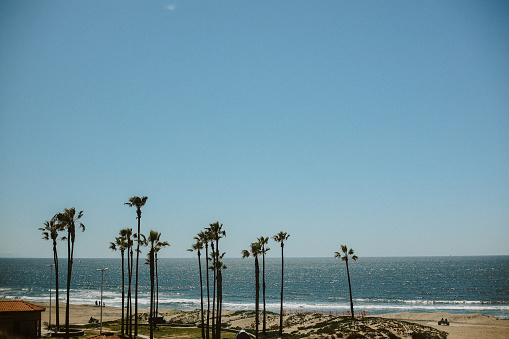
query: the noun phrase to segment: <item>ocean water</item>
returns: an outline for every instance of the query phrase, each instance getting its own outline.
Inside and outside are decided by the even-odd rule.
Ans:
[[[509,256],[483,256],[479,257],[429,257],[387,258],[361,258],[356,262],[349,262],[355,312],[366,311],[373,315],[392,312],[425,312],[482,313],[509,320]],[[349,311],[349,295],[345,263],[333,258],[285,258],[285,287],[284,309],[293,311],[297,310],[331,312]],[[100,299],[101,275],[97,268],[105,268],[103,300],[108,306],[121,306],[121,259],[75,259],[72,278],[70,302],[74,304],[93,304]],[[50,268],[45,266],[53,263],[51,259],[4,259],[0,260],[0,298],[25,300],[35,302],[49,302]],[[200,307],[200,291],[197,259],[159,259],[159,307],[181,309],[196,309]],[[232,310],[254,309],[255,290],[254,271],[254,259],[224,259],[227,267],[223,274],[223,304],[225,309]],[[268,258],[266,262],[266,301],[268,310],[278,312],[280,293],[280,258]],[[150,286],[148,266],[140,259],[140,274],[139,307],[148,307]],[[66,258],[60,261],[60,300],[65,301],[66,271]],[[54,301],[55,280],[53,275],[52,285]]]

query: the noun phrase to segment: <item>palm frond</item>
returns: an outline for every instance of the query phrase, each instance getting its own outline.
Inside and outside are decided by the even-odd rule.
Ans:
[[[144,196],[142,197],[134,196],[128,199],[130,200],[124,204],[129,206],[130,207],[136,206],[138,208],[136,209],[140,209],[143,205],[144,206],[148,198],[149,197]]]
[[[289,238],[290,234],[287,234],[287,232],[280,231],[279,233],[272,237],[274,241],[281,243],[281,246],[284,246],[284,241],[285,241]]]

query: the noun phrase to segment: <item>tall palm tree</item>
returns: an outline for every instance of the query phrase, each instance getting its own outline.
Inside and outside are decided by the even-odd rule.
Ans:
[[[268,243],[269,239],[269,237],[264,237],[262,236],[258,238],[258,242],[259,242],[261,246],[262,262],[262,282],[263,304],[263,330],[264,336],[266,333],[266,304],[265,293],[266,289],[265,278],[265,254],[271,249],[266,247]]]
[[[205,339],[204,317],[203,293],[203,282],[201,264],[201,251],[203,248],[203,244],[199,235],[193,238],[196,240],[196,243],[192,245],[190,249],[186,250],[191,252],[196,251],[197,251],[199,268],[200,288],[201,298],[201,325],[202,339]]]
[[[63,213],[58,213],[56,217],[59,226],[67,230],[68,234],[66,238],[68,245],[68,251],[67,284],[67,292],[66,315],[66,320],[65,324],[66,328],[66,336],[69,337],[69,320],[70,290],[72,271],[73,259],[74,247],[76,231],[76,225],[84,231],[86,227],[79,221],[83,215],[83,211],[79,211],[76,215],[76,211],[74,207],[68,209],[64,209]]]
[[[353,320],[354,318],[354,312],[352,294],[348,263],[349,257],[353,260],[355,261],[359,258],[355,255],[354,256],[354,251],[352,248],[348,249],[346,245],[341,245],[341,252],[335,252],[334,256],[335,258],[339,258],[346,263],[347,274],[349,287],[350,300],[351,312],[351,316]]]
[[[141,234],[140,229],[141,217],[141,213],[142,215],[141,209],[145,204],[148,198],[145,196],[142,197],[134,196],[129,199],[129,201],[124,204],[130,207],[136,207],[137,216],[138,222],[138,230],[137,234]],[[138,242],[137,249],[136,266],[135,289],[135,335],[136,339],[138,335],[138,280],[139,264],[140,242]]]
[[[149,253],[150,273],[151,287],[150,310],[149,320],[150,330],[150,338],[153,339],[153,335],[154,323],[153,318],[156,316],[155,311],[155,291],[154,286],[155,278],[156,252],[160,250],[163,247],[169,246],[169,243],[167,241],[161,242],[160,239],[161,233],[153,230],[151,230],[148,237],[144,243],[149,245]]]
[[[44,222],[44,228],[39,228],[42,232],[44,241],[51,239],[53,244],[53,253],[55,270],[56,282],[56,321],[55,326],[57,332],[59,329],[59,289],[58,258],[57,247],[58,233],[63,230],[61,226],[57,223],[56,214],[51,220]]]
[[[211,223],[207,229],[210,233],[212,250],[211,257],[212,263],[211,268],[213,271],[213,283],[214,288],[213,299],[213,331],[213,338],[217,338],[220,334],[217,333],[220,332],[220,324],[218,325],[217,323],[220,318],[218,313],[217,318],[214,318],[214,310],[216,306],[216,298],[217,300],[217,310],[219,313],[219,306],[220,302],[218,294],[216,296],[217,277],[222,267],[219,263],[219,239],[226,236],[226,232],[222,228],[223,224],[219,224],[218,220],[214,223]]]
[[[279,336],[282,336],[283,326],[283,298],[284,276],[284,242],[289,238],[290,234],[287,234],[287,232],[280,231],[280,232],[272,237],[275,241],[280,243],[281,245],[282,266],[281,267],[281,294],[280,315],[280,319]]]
[[[212,281],[213,281],[212,312],[212,338],[215,339],[216,329],[215,306],[216,308],[216,271],[215,267],[216,263],[216,254],[215,247],[213,239],[210,244],[211,248],[211,252],[209,260],[211,261],[211,265],[207,268],[209,269],[213,272],[213,276]]]
[[[110,249],[114,251],[119,250],[121,254],[122,276],[122,316],[121,331],[121,335],[124,336],[124,319],[125,319],[124,315],[125,307],[124,309],[125,289],[125,284],[124,261],[124,257],[125,251],[127,247],[125,233],[126,235],[126,229],[124,229],[119,232],[120,236],[115,238],[115,242],[110,242]]]
[[[260,290],[259,281],[259,264],[258,257],[261,253],[261,247],[260,243],[256,242],[251,244],[250,251],[246,250],[242,250],[242,258],[246,258],[250,256],[250,255],[254,257],[255,261],[255,288],[256,292],[255,297],[255,326],[256,328],[255,333],[256,339],[258,339],[259,325],[259,288]]]
[[[222,271],[227,268],[222,261],[225,254],[225,251],[217,258],[216,262],[217,268],[216,266],[217,274],[217,310],[216,335],[216,339],[221,339],[221,329],[222,309],[222,298],[223,294],[222,281]]]
[[[132,337],[132,286],[133,264],[133,249],[134,243],[132,230],[131,228],[127,228],[122,231],[125,238],[127,255],[128,282],[127,308],[127,312],[126,317],[127,321],[126,326],[127,326],[126,331],[131,339]]]
[[[206,332],[206,339],[209,339],[210,335],[209,331],[210,319],[210,295],[209,278],[208,259],[209,261],[208,249],[210,238],[211,238],[210,233],[207,229],[198,233],[198,237],[200,240],[205,246],[206,272],[206,276],[207,298],[207,309]]]
[[[211,256],[212,265],[208,268],[214,272],[214,279],[216,283],[214,289],[214,299],[213,304],[212,323],[213,323],[212,330],[212,337],[215,339],[220,339],[221,327],[221,316],[222,294],[222,270],[227,268],[222,261],[225,254],[224,251],[220,256],[216,251],[212,251]],[[215,316],[214,310],[218,310]]]

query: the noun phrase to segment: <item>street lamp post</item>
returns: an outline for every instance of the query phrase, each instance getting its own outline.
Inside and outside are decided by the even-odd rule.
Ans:
[[[103,279],[104,271],[109,269],[107,268],[103,268],[105,269],[97,269],[97,271],[101,271],[101,297],[100,306],[101,310],[100,321],[100,334],[102,334],[102,315],[103,301],[102,303],[103,295]]]
[[[51,294],[52,282],[52,269],[55,265],[53,264],[49,264],[51,265],[46,265],[46,267],[50,267],[50,290],[49,288],[50,295],[50,307],[49,314],[48,331],[51,327],[51,304],[52,298]]]

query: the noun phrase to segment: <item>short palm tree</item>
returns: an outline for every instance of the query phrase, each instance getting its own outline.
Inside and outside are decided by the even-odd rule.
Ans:
[[[114,251],[120,251],[121,256],[122,286],[122,316],[121,331],[121,335],[124,336],[124,319],[125,319],[124,315],[125,307],[124,309],[125,289],[125,284],[124,261],[124,255],[127,245],[125,236],[126,230],[124,229],[119,232],[120,236],[115,238],[115,242],[110,242],[109,248]]]
[[[269,237],[264,237],[262,236],[258,238],[258,242],[259,242],[261,246],[262,262],[262,292],[263,298],[262,296],[263,302],[263,325],[262,330],[265,335],[266,333],[266,301],[265,294],[266,290],[265,275],[265,254],[271,249],[266,247],[268,243],[269,239]]]
[[[251,244],[250,251],[244,249],[241,253],[243,258],[248,258],[250,255],[254,257],[255,261],[255,319],[255,325],[256,329],[255,332],[256,339],[258,339],[259,325],[259,288],[260,290],[259,283],[259,264],[258,257],[261,253],[261,247],[260,243],[256,242]]]
[[[290,234],[287,234],[287,232],[280,231],[279,233],[272,237],[275,241],[280,243],[281,247],[282,264],[281,269],[281,296],[280,313],[280,317],[279,336],[282,336],[283,326],[283,297],[284,275],[284,242],[289,238]]]
[[[163,248],[161,247],[156,247],[155,250],[155,270],[156,288],[156,301],[155,312],[156,316],[159,314],[158,309],[158,305],[159,301],[158,298],[159,292],[158,273],[158,252]]]
[[[64,209],[63,213],[57,213],[56,218],[59,226],[67,230],[68,234],[66,238],[68,245],[68,251],[67,284],[67,291],[66,314],[66,320],[65,324],[66,330],[66,336],[69,337],[69,321],[70,289],[72,272],[73,258],[74,247],[76,231],[76,225],[84,231],[86,227],[79,221],[83,215],[83,211],[79,211],[76,215],[76,211],[74,207],[68,209]]]
[[[166,241],[162,242],[158,240],[158,242],[155,247],[154,252],[155,261],[154,259],[155,269],[156,289],[156,306],[155,311],[157,316],[158,314],[158,293],[159,295],[158,286],[159,286],[158,281],[158,254],[160,250],[164,247],[170,246],[170,244]]]
[[[138,222],[138,230],[137,234],[142,234],[140,233],[141,213],[142,215],[141,209],[145,204],[148,198],[145,196],[142,197],[134,196],[129,199],[129,201],[124,204],[130,207],[136,207],[137,216]],[[136,266],[135,287],[135,337],[139,336],[138,335],[138,280],[139,264],[140,242],[138,242],[136,251],[137,255],[136,260]]]
[[[201,325],[202,339],[205,339],[204,317],[203,293],[203,282],[201,264],[201,251],[203,248],[203,244],[200,239],[199,235],[193,238],[197,241],[191,246],[192,247],[186,251],[194,252],[192,251],[197,251],[199,268],[200,289],[201,297]]]
[[[53,244],[53,253],[55,270],[56,282],[56,320],[55,327],[57,332],[59,329],[59,281],[58,258],[57,247],[58,233],[63,230],[57,223],[56,214],[51,220],[44,222],[44,228],[39,228],[42,232],[44,241],[51,239]]]
[[[339,258],[346,263],[347,274],[348,278],[349,290],[350,297],[351,315],[353,320],[354,318],[354,312],[352,294],[348,262],[350,256],[352,260],[356,261],[359,258],[355,255],[354,254],[354,250],[350,248],[349,250],[346,245],[341,245],[341,252],[335,252],[334,258]]]

